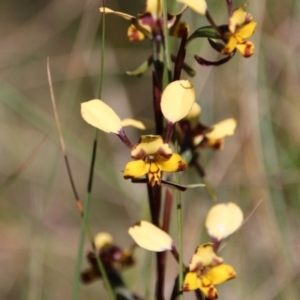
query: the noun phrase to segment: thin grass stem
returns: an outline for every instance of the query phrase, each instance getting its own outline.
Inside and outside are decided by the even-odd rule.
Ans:
[[[80,295],[80,272],[82,263],[83,253],[83,249],[85,237],[86,230],[88,222],[88,218],[91,200],[92,184],[93,184],[94,170],[96,158],[96,152],[98,140],[98,129],[96,129],[95,132],[90,168],[88,183],[86,197],[84,204],[84,212],[81,224],[80,239],[79,237],[78,251],[76,264],[74,286],[73,295],[73,299],[78,300]],[[105,39],[105,11],[103,12],[102,19],[102,38],[101,51],[100,68],[99,83],[98,94],[98,98],[101,98],[102,92],[104,69],[104,61]],[[101,273],[104,284],[110,300],[115,300],[115,295],[110,284],[106,271],[102,262],[94,248],[97,264]],[[102,3],[105,10],[105,1],[103,0]]]
[[[51,73],[50,66],[50,59],[48,56],[47,61],[47,74],[49,87],[50,91],[52,106],[54,114],[55,120],[56,125],[59,136],[62,152],[64,157],[65,163],[73,193],[75,198],[77,208],[82,217],[83,214],[83,207],[78,195],[76,187],[73,178],[70,165],[69,162],[66,148],[62,131],[58,114],[57,109],[54,91],[53,86]]]
[[[162,1],[163,7],[163,31],[164,35],[163,39],[164,51],[164,57],[167,69],[168,81],[170,83],[172,79],[171,64],[171,57],[169,49],[169,36],[168,21],[167,2],[168,1],[164,0]]]

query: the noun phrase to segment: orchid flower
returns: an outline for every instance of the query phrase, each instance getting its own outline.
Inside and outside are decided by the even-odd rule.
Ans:
[[[246,3],[234,11],[230,18],[229,17],[228,31],[224,33],[223,37],[227,42],[221,53],[227,55],[231,53],[236,49],[245,57],[250,57],[254,52],[254,44],[249,41],[244,40],[252,36],[256,28],[257,23],[252,21],[252,14],[245,12]]]
[[[162,0],[146,0],[146,7],[143,13],[137,15],[136,17],[122,12],[116,11],[106,7],[100,7],[100,12],[107,14],[114,14],[130,22],[131,24],[127,31],[127,35],[130,41],[140,41],[146,38],[153,39],[163,35],[163,11]],[[184,11],[187,7],[185,6],[179,13],[175,14],[168,14],[168,27],[170,31],[170,34],[177,37],[181,37],[184,29],[188,28],[188,25],[184,22],[180,22],[180,18]]]
[[[207,299],[213,300],[218,298],[218,294],[215,285],[220,284],[236,277],[236,273],[232,266],[227,264],[223,264],[223,259],[217,256],[213,250],[213,243],[209,243],[198,246],[194,254],[191,259],[189,266],[189,271],[186,275],[184,280],[183,289],[184,292],[200,289]]]
[[[179,140],[181,147],[181,153],[188,149],[193,150],[197,148],[207,148],[222,149],[224,146],[224,138],[227,136],[233,135],[236,127],[236,122],[233,118],[229,118],[221,121],[209,127],[204,125],[199,122],[199,117],[201,113],[201,107],[196,103],[194,103],[193,106],[188,115],[177,124],[177,129],[179,136]]]
[[[149,184],[153,186],[156,184],[160,185],[162,181],[162,172],[178,172],[186,169],[186,164],[179,154],[173,153],[168,143],[174,127],[176,123],[188,114],[195,100],[195,92],[193,87],[189,81],[183,80],[179,80],[171,83],[164,89],[161,99],[161,110],[166,119],[167,125],[167,130],[165,138],[159,135],[142,135],[139,141],[136,145],[132,145],[124,131],[123,124],[129,123],[121,120],[114,110],[101,100],[97,99],[82,103],[81,108],[81,113],[84,120],[93,126],[105,132],[116,134],[131,150],[131,156],[134,160],[127,163],[122,176],[126,179],[133,179],[142,177],[147,175]],[[136,127],[141,127],[141,123],[131,119],[130,124]]]

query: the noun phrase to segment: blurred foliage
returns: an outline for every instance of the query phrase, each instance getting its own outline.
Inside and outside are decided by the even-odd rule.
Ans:
[[[61,152],[52,110],[46,72],[46,59],[49,55],[58,109],[77,188],[82,199],[85,195],[94,130],[80,118],[79,103],[96,97],[100,58],[99,1],[59,0],[11,0],[0,2],[0,30],[1,170],[0,234],[1,244],[0,299],[70,299],[71,295],[80,222]],[[213,153],[208,150],[202,153],[201,160],[207,171],[208,178],[220,201],[234,201],[242,207],[246,216],[260,203],[247,222],[231,239],[222,252],[222,256],[233,265],[239,278],[219,288],[223,299],[290,299],[299,299],[300,293],[299,233],[300,229],[300,128],[299,124],[300,106],[300,38],[300,4],[297,0],[277,1],[268,0],[250,1],[248,9],[259,24],[252,41],[256,44],[255,54],[247,60],[237,54],[229,63],[217,68],[203,68],[193,60],[194,53],[213,59],[217,58],[206,41],[193,41],[188,49],[187,61],[198,73],[192,80],[196,89],[204,123],[211,124],[230,116],[238,119],[238,130],[234,137],[228,138],[223,151]],[[93,232],[103,230],[111,232],[118,244],[127,247],[132,243],[126,229],[141,217],[148,218],[145,188],[123,180],[121,171],[129,157],[129,153],[116,137],[100,133],[90,224]],[[126,38],[127,23],[122,19],[108,15],[103,100],[109,103],[121,117],[151,118],[151,74],[149,70],[142,78],[129,77],[125,72],[134,69],[150,55],[149,42],[131,43]],[[185,220],[184,242],[184,255],[187,262],[200,240],[206,241],[202,233],[205,215],[212,204],[204,188],[196,191],[188,191],[183,195]],[[149,263],[144,250],[138,250],[136,267],[124,274],[125,279],[133,290],[143,295],[146,283],[141,283],[140,278]],[[134,14],[143,11],[143,1],[111,1],[106,4],[112,8]],[[100,281],[82,289],[82,299],[103,299],[107,296]],[[210,0],[211,13],[219,23],[226,23],[225,1]],[[195,29],[206,24],[205,19],[187,10],[183,17]],[[167,275],[167,294],[171,292],[175,276],[175,264],[170,257]],[[7,185],[7,181],[26,160],[47,134],[46,141],[39,147],[32,160]],[[183,182],[195,182],[198,178],[194,169],[189,169],[183,176]],[[139,133],[134,130],[128,130],[131,140],[138,140]],[[243,1],[235,1],[235,7],[241,5]],[[174,225],[171,231],[176,236]]]

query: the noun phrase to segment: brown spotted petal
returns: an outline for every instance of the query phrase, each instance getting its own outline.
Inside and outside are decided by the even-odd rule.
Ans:
[[[199,281],[198,276],[196,272],[188,272],[185,277],[183,285],[183,291],[191,291],[195,290],[199,288]]]
[[[222,258],[217,256],[213,249],[213,245],[212,243],[209,243],[198,246],[194,254],[191,259],[189,266],[189,270],[193,272],[197,271],[203,268],[204,267],[213,266],[221,264],[224,260]]]
[[[170,147],[167,143],[164,143],[162,137],[158,135],[142,135],[140,139],[139,143],[132,148],[131,154],[132,158],[137,159],[143,159],[147,156],[152,155],[157,155],[162,157],[166,159],[170,158],[172,154],[172,151]]]

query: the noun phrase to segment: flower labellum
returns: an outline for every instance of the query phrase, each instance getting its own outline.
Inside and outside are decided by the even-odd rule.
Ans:
[[[81,104],[81,114],[84,120],[91,125],[105,132],[118,134],[122,128],[122,124],[119,116],[115,113],[113,109],[101,100],[97,99],[95,99],[82,103]]]
[[[205,225],[207,229],[210,236],[220,241],[224,239],[236,231],[241,225],[243,221],[243,214],[240,208],[234,203],[230,202],[228,203],[224,203],[218,204],[214,206],[210,209],[206,218]]]
[[[170,236],[165,232],[151,223],[145,221],[141,221],[130,227],[128,232],[130,235],[139,246],[147,250],[157,252],[162,252],[167,250],[171,250],[173,242]]]
[[[162,137],[158,135],[142,135],[139,143],[132,148],[131,155],[135,160],[131,161],[127,163],[124,170],[123,175],[125,179],[129,179],[138,178],[147,174],[150,185],[153,186],[156,184],[161,185],[161,172],[177,172],[182,171],[186,169],[186,164],[179,154],[173,153],[169,145],[163,141]]]
[[[193,85],[187,80],[178,80],[171,83],[167,86],[163,92],[161,100],[161,109],[163,114],[167,120],[173,124],[182,119],[189,113],[195,101],[195,91]]]

